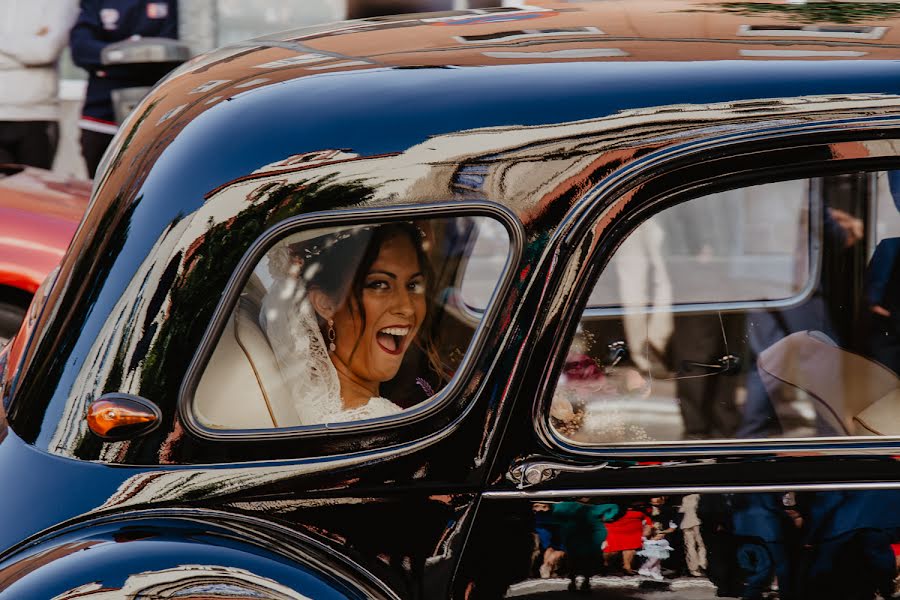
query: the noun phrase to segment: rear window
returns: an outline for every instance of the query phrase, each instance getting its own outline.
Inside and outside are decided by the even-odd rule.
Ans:
[[[290,234],[276,242],[256,264],[200,377],[191,406],[198,424],[213,430],[274,429],[393,419],[423,406],[450,382],[468,351],[481,318],[467,307],[467,301],[485,309],[503,275],[511,247],[506,227],[486,216],[462,216],[313,229]]]

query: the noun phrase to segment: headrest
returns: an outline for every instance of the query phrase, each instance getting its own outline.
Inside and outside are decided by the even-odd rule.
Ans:
[[[879,399],[900,388],[900,379],[890,370],[874,361],[839,347],[824,333],[816,331],[803,331],[789,335],[772,345],[759,355],[757,363],[764,383],[773,401],[785,395],[786,387],[798,388],[811,396],[816,404],[816,413],[839,434],[848,435],[855,434],[858,428],[852,418]]]

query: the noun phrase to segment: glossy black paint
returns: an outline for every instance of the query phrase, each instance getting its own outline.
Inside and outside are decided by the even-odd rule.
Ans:
[[[538,64],[498,64],[482,57],[464,64],[444,38],[421,57],[413,33],[440,31],[423,20],[407,19],[288,34],[189,63],[154,92],[122,130],[80,230],[33,329],[24,330],[1,378],[11,426],[0,429],[0,466],[4,483],[0,501],[0,572],[34,572],[34,596],[95,580],[98,566],[72,562],[65,552],[57,559],[71,578],[45,579],[30,555],[94,536],[121,560],[105,568],[116,583],[147,570],[139,561],[147,542],[118,537],[139,516],[177,562],[241,566],[300,591],[329,578],[313,565],[333,554],[334,570],[351,582],[330,592],[427,597],[501,594],[509,582],[472,566],[527,540],[528,530],[508,525],[504,515],[528,514],[526,500],[508,474],[519,463],[538,460],[590,467],[612,459],[611,469],[561,475],[527,493],[575,497],[617,488],[643,497],[646,488],[864,483],[897,484],[896,442],[740,445],[710,453],[703,447],[628,452],[580,452],[551,438],[540,415],[594,278],[621,237],[649,212],[679,195],[824,168],[857,169],[897,168],[897,157],[876,143],[900,138],[900,67],[895,60],[709,60],[548,60]],[[460,202],[488,200],[506,206],[523,224],[524,244],[509,287],[495,300],[500,310],[457,398],[434,415],[400,428],[322,439],[209,440],[186,431],[177,414],[179,390],[234,270],[260,234],[287,218],[319,212]],[[163,424],[147,436],[110,444],[88,434],[82,419],[85,404],[109,391],[139,395],[161,407]],[[169,516],[172,507],[194,507],[253,517],[305,535],[295,543],[311,552],[308,562],[283,553],[284,539],[262,532],[249,546],[235,541],[257,525],[234,529],[200,515]],[[325,74],[298,66],[257,65],[302,55],[343,35],[349,42],[336,59],[359,58],[366,66]],[[254,171],[292,155],[337,148],[350,148],[360,157],[277,174]],[[184,527],[203,528],[238,559],[217,562],[200,544],[182,556]],[[352,49],[372,31],[399,36],[404,45],[391,59]],[[536,190],[502,179],[515,167],[539,171],[552,185]],[[459,174],[474,167],[485,176],[482,186],[459,185]],[[218,88],[191,94],[210,79],[228,81]],[[414,187],[425,172],[437,186]],[[278,193],[259,190],[279,179]],[[263,76],[270,83],[238,88]],[[30,597],[10,587],[9,598]],[[674,57],[684,46],[669,40]],[[518,30],[515,20],[495,27]],[[649,36],[638,47],[660,43]]]
[[[365,574],[348,584],[342,574],[348,568],[335,555],[292,532],[263,521],[226,513],[195,509],[155,511],[151,514],[136,512],[123,519],[119,517],[100,518],[55,532],[35,541],[20,553],[14,567],[0,570],[0,585],[10,597],[30,598],[75,597],[93,584],[111,596],[125,593],[151,595],[162,590],[199,594],[210,581],[230,588],[232,594],[262,595],[274,598],[288,598],[291,591],[317,598],[360,598],[387,597],[382,587],[372,582],[360,589],[357,582],[365,580]],[[52,569],[54,577],[46,577],[45,572]]]

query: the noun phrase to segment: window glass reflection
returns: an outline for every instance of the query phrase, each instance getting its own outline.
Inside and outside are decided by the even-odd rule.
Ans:
[[[550,421],[561,435],[584,444],[671,442],[676,441],[900,435],[900,329],[894,324],[900,312],[900,260],[900,178],[895,171],[788,181],[719,192],[667,208],[639,225],[622,243],[599,278],[569,351],[550,410]]]
[[[506,230],[488,218],[458,218],[413,222],[397,222],[302,232],[278,241],[260,261],[241,294],[199,383],[194,401],[195,414],[203,425],[220,429],[251,429],[339,423],[390,417],[423,403],[446,385],[464,355],[480,319],[477,314],[459,308],[457,285],[466,280],[471,293],[487,302],[498,282],[510,247]],[[488,229],[492,245],[476,244]]]
[[[570,592],[598,598],[757,598],[800,599],[895,598],[900,590],[897,566],[900,560],[900,519],[890,509],[900,501],[898,490],[785,491],[616,497],[611,499],[587,497],[529,501],[527,512],[508,505],[487,517],[505,522],[507,536],[518,521],[531,533],[518,538],[525,547],[506,547],[511,564],[497,561],[496,570],[485,570],[484,579],[495,577],[507,583],[505,598],[567,598]],[[488,587],[486,581],[478,581],[474,587]]]

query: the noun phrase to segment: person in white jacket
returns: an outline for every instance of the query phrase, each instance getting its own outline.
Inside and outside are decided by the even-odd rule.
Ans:
[[[51,168],[56,150],[59,120],[57,60],[68,39],[69,32],[78,14],[78,0],[0,0],[0,163],[16,163]]]

